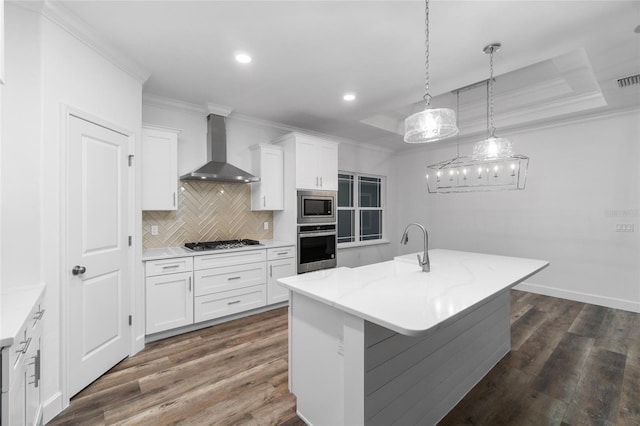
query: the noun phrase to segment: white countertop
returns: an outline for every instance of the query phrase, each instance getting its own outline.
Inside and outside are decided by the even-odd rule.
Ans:
[[[275,240],[260,240],[260,245],[244,246],[239,248],[218,250],[194,251],[181,247],[171,247],[148,249],[143,250],[142,261],[166,259],[171,258],[192,256],[209,255],[219,253],[223,253],[239,251],[257,250],[262,249],[277,248],[296,245],[295,243]]]
[[[343,267],[283,278],[277,281],[286,288],[371,322],[405,335],[424,335],[435,329],[455,320],[497,294],[514,286],[547,266],[547,261],[465,252],[438,249],[429,251],[431,272],[425,273],[418,264],[415,253],[397,257],[391,261],[354,268]]]
[[[1,301],[0,322],[0,348],[12,345],[18,333],[38,299],[43,293],[45,288],[44,284],[35,285],[3,289],[0,297]]]

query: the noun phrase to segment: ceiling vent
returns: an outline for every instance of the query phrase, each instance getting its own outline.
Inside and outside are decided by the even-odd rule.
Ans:
[[[617,83],[620,88],[623,88],[628,86],[640,84],[640,74],[635,74],[637,75],[628,76],[617,80]]]

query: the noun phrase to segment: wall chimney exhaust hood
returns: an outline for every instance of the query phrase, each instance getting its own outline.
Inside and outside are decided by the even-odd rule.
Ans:
[[[207,119],[207,163],[191,172],[181,176],[180,180],[202,180],[222,182],[249,183],[260,181],[260,178],[244,171],[226,162],[226,132],[225,117],[213,114],[208,114]]]

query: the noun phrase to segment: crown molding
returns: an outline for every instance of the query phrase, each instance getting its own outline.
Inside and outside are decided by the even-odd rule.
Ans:
[[[211,102],[207,102],[207,109],[210,114],[213,114],[225,117],[229,116],[233,110],[233,108],[228,106],[217,104]]]
[[[183,113],[190,113],[205,116],[208,112],[208,108],[201,105],[191,103],[175,99],[147,93],[143,93],[142,98],[142,104],[146,106],[156,107]]]
[[[148,80],[150,73],[145,70],[138,64],[97,33],[85,22],[66,7],[59,2],[47,1],[28,1],[13,3],[39,13],[44,17],[74,37],[118,68],[126,73],[142,85]]]

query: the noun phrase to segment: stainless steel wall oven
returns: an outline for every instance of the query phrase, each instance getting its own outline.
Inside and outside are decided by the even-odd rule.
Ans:
[[[298,273],[302,273],[336,267],[337,235],[335,222],[330,224],[306,225],[298,225],[298,242],[297,246],[298,250],[298,264],[297,269]]]

